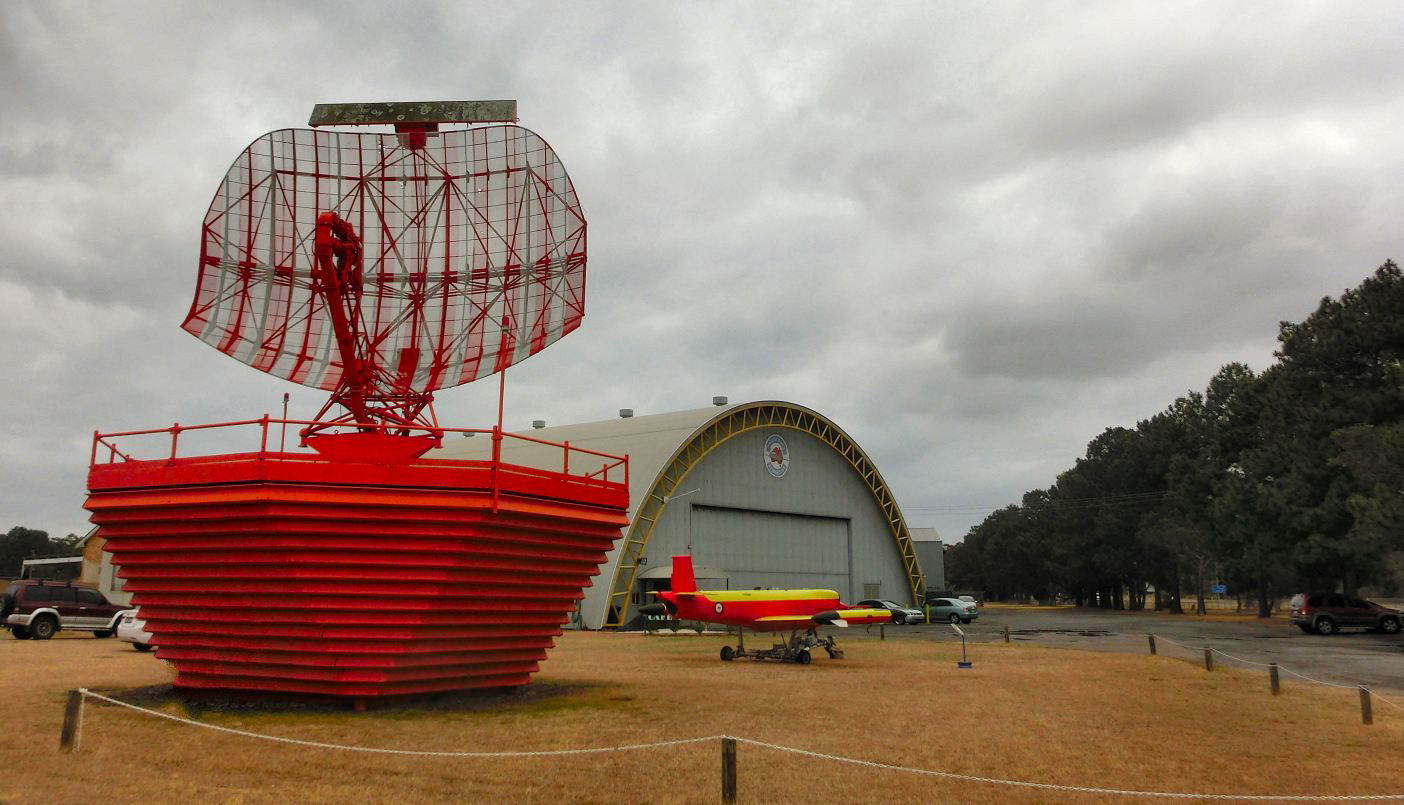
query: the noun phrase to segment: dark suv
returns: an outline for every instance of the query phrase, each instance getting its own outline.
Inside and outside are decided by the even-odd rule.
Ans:
[[[132,608],[109,603],[98,590],[68,582],[20,580],[11,583],[0,597],[0,624],[6,625],[17,639],[48,639],[61,629],[91,631],[98,637],[109,637],[114,634],[121,613]]]
[[[1327,635],[1335,633],[1343,627],[1361,627],[1390,634],[1399,633],[1401,625],[1400,611],[1371,602],[1337,593],[1295,594],[1290,603],[1290,621],[1306,632]]]

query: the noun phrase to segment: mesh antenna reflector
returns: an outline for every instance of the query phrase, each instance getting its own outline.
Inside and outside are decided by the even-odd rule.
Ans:
[[[529,357],[578,327],[585,311],[586,223],[569,176],[552,148],[534,132],[514,124],[429,133],[421,145],[411,148],[397,134],[293,129],[265,133],[242,152],[221,182],[203,224],[196,290],[184,329],[224,353],[269,374],[315,388],[334,391],[342,379],[342,361],[314,266],[314,232],[318,215],[329,210],[352,225],[361,239],[363,261],[356,307],[365,337],[366,361],[374,371],[370,396],[428,392],[471,382]]]

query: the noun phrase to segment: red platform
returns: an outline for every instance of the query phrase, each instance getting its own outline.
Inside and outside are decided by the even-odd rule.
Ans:
[[[177,686],[373,697],[528,684],[627,521],[627,462],[613,461],[591,475],[570,474],[570,452],[588,453],[562,445],[567,457],[561,472],[483,461],[408,458],[399,463],[303,453],[261,452],[152,460],[127,460],[113,447],[110,462],[91,465],[87,506],[155,640],[157,656],[175,665]],[[94,445],[109,448],[108,437],[97,436]],[[262,424],[267,442],[268,419],[243,424]]]

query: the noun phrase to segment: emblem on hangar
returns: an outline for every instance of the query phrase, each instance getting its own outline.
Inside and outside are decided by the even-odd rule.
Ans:
[[[767,470],[773,477],[778,478],[784,477],[790,465],[790,452],[784,439],[779,434],[772,434],[766,439],[764,452],[765,464]]]

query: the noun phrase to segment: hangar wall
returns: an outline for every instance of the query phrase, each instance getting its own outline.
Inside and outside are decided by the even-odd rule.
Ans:
[[[911,597],[906,574],[887,521],[868,487],[839,452],[809,434],[788,428],[759,428],[729,439],[690,470],[680,487],[687,497],[676,497],[653,529],[645,554],[649,568],[670,564],[672,555],[687,553],[690,544],[695,563],[724,572],[731,589],[762,587],[815,587],[837,590],[849,603],[865,597],[865,591],[905,600]],[[766,442],[778,435],[789,447],[789,464],[782,477],[775,477],[766,468]]]
[[[692,510],[686,515],[690,521],[685,528],[696,561],[704,565],[727,569],[728,588],[745,589],[760,586],[778,586],[792,588],[829,588],[846,593],[851,588],[850,525],[848,519],[729,507],[689,504]],[[660,543],[659,549],[671,555],[682,551]]]

